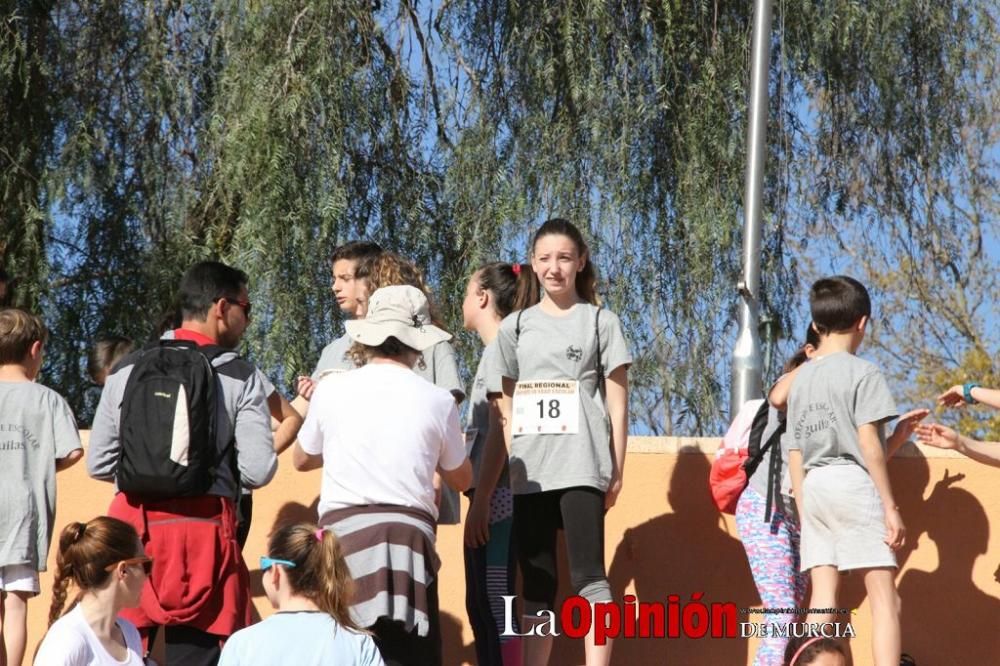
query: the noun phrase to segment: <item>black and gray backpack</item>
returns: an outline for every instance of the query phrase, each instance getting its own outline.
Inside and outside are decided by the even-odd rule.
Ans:
[[[217,444],[216,409],[220,389],[212,360],[229,351],[217,346],[200,347],[191,341],[161,340],[140,351],[127,381],[120,410],[120,454],[116,478],[119,490],[152,499],[194,496],[206,494],[215,481],[217,469],[233,447],[233,440],[220,452]]]

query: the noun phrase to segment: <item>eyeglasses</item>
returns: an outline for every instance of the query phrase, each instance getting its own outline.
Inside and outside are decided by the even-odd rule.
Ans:
[[[291,568],[297,567],[295,563],[284,559],[277,559],[266,556],[260,556],[260,569],[263,573],[275,565],[282,565]]]
[[[151,575],[153,564],[153,559],[145,556],[126,559],[109,565],[104,569],[107,571],[111,571],[120,564],[125,564],[126,566],[141,565],[144,573],[147,576]]]
[[[252,305],[249,300],[243,300],[226,297],[225,296],[224,300],[231,304],[239,305],[244,311],[247,320],[249,320],[251,316],[251,309]]]

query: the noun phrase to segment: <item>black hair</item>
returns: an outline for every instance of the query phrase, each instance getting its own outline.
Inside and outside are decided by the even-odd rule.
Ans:
[[[217,261],[204,261],[194,265],[186,272],[181,281],[178,298],[183,318],[204,321],[212,305],[222,298],[238,298],[241,288],[247,286],[248,278],[244,272]]]
[[[514,311],[526,309],[539,301],[539,285],[530,265],[514,264],[494,262],[483,266],[475,273],[480,289],[491,292],[496,313],[502,318]]]
[[[849,330],[862,318],[871,316],[871,301],[867,290],[862,283],[848,276],[835,276],[818,280],[812,285],[809,298],[812,319],[820,335]]]
[[[383,249],[377,243],[365,241],[352,241],[339,246],[334,250],[331,260],[331,264],[343,260],[360,260],[374,257],[383,252]]]

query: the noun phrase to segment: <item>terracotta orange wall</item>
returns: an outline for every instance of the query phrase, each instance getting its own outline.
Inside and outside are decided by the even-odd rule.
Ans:
[[[908,530],[908,548],[899,556],[902,565],[897,579],[903,601],[903,647],[922,665],[993,663],[1000,652],[1000,585],[994,577],[1000,558],[1000,539],[989,527],[1000,522],[1000,471],[934,450],[910,448],[889,465],[893,484]],[[636,593],[641,601],[665,601],[670,594],[679,594],[683,606],[695,592],[704,593],[704,601],[734,602],[738,607],[760,606],[732,517],[718,514],[709,498],[706,479],[716,440],[633,438],[630,443],[624,490],[617,506],[607,515],[606,558],[615,594]],[[251,567],[256,607],[261,617],[272,612],[261,590],[255,559],[264,552],[266,535],[274,524],[291,520],[314,520],[320,482],[319,472],[295,473],[285,456],[274,482],[255,494],[254,523],[245,552]],[[644,639],[617,642],[614,664],[752,664],[755,641],[738,639]],[[440,587],[446,664],[475,663],[471,631],[465,618],[461,526],[441,527],[438,546],[443,562]],[[111,485],[89,480],[82,463],[58,476],[57,528],[72,520],[86,520],[103,512],[111,499]],[[857,609],[851,620],[859,637],[853,642],[854,664],[869,664],[870,614],[861,582],[847,576],[840,606]],[[51,574],[44,574],[41,595],[29,604],[29,655],[43,635],[51,591]],[[583,663],[580,642],[561,638],[557,643],[552,664]]]

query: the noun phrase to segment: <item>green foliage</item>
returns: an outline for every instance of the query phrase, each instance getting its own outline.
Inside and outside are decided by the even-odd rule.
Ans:
[[[398,251],[425,267],[451,329],[458,330],[464,284],[477,265],[496,258],[525,260],[531,230],[551,214],[572,219],[586,230],[608,305],[621,314],[634,345],[632,422],[644,432],[717,433],[725,416],[739,268],[751,3],[680,3],[651,0],[470,0],[365,2],[208,0],[189,2],[82,0],[52,3],[8,1],[0,12],[0,220],[2,265],[20,278],[19,303],[44,310],[54,332],[45,377],[85,413],[88,396],[80,365],[91,340],[102,331],[148,339],[187,264],[216,256],[249,272],[255,315],[246,350],[284,385],[310,368],[340,323],[329,289],[329,255],[336,243],[364,236]],[[784,0],[775,5],[762,297],[787,332],[802,311],[801,280],[832,269],[859,273],[876,287],[883,327],[875,329],[875,348],[907,388],[919,372],[959,366],[967,349],[995,354],[998,341],[987,333],[996,276],[981,277],[996,230],[997,10],[985,0],[814,3]],[[940,344],[924,354],[919,323],[928,313]],[[465,336],[462,354],[471,367],[479,344]]]

